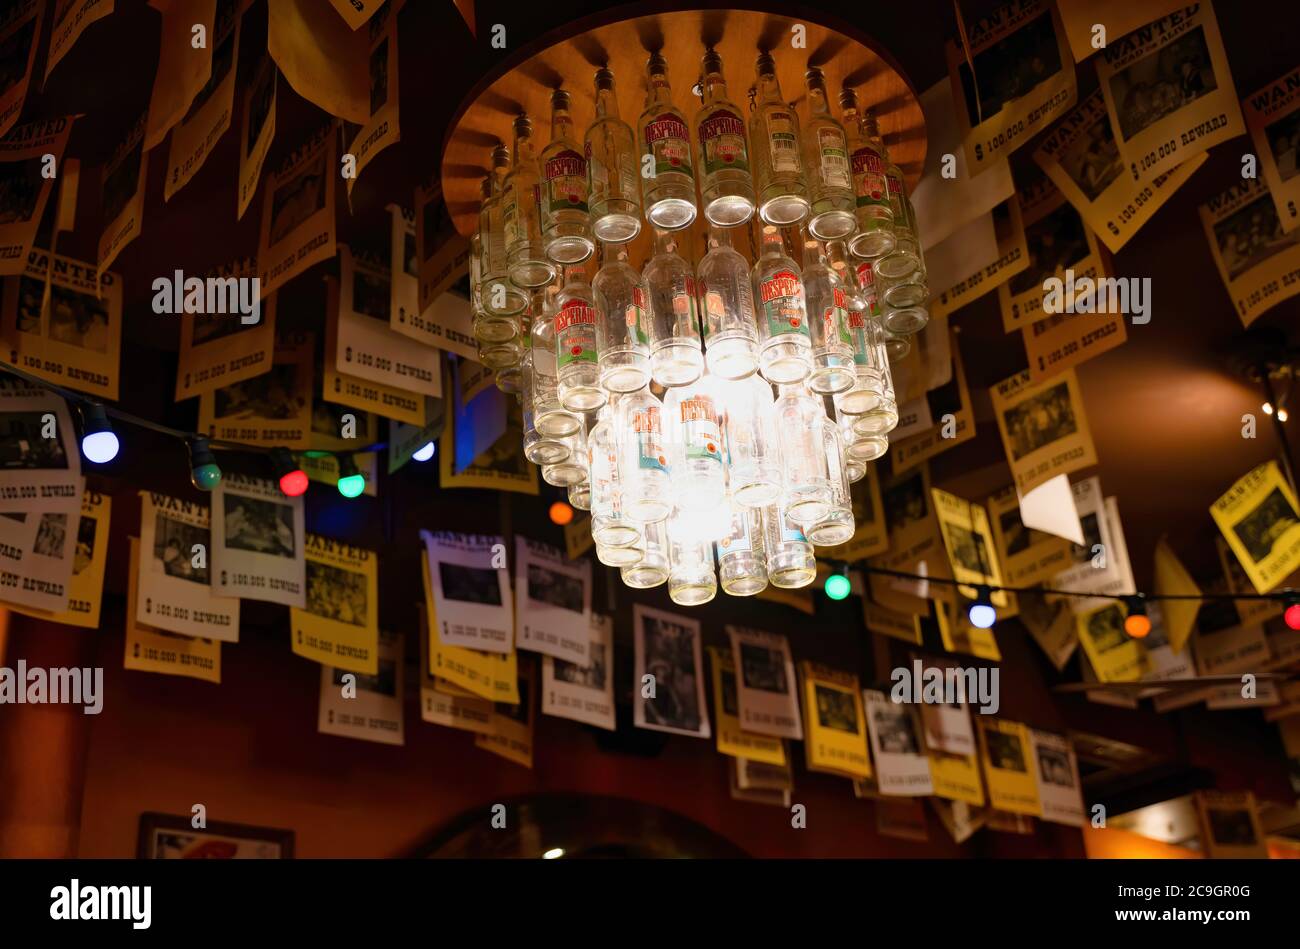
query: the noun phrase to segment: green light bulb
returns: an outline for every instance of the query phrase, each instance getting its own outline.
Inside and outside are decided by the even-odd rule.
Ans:
[[[830,574],[824,584],[824,592],[829,599],[838,601],[846,598],[851,590],[850,579],[842,574]]]
[[[206,463],[192,467],[191,478],[193,486],[197,489],[205,491],[211,491],[220,483],[222,476],[221,470],[216,463]]]
[[[354,498],[362,494],[365,488],[365,481],[364,476],[358,473],[343,476],[338,479],[337,484],[338,491],[345,497],[350,498]]]

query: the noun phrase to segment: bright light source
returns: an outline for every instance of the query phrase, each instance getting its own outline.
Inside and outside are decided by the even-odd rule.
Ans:
[[[552,522],[558,525],[563,526],[568,524],[573,520],[574,514],[573,508],[567,503],[562,501],[556,501],[551,506],[549,510],[549,515]]]
[[[118,454],[120,447],[119,440],[112,430],[103,406],[93,403],[83,408],[83,435],[81,445],[83,455],[92,463],[103,464],[113,460]]]
[[[425,462],[431,459],[435,452],[435,442],[430,441],[412,454],[412,459],[417,462]]]
[[[1263,412],[1267,415],[1273,415],[1273,407],[1271,403],[1267,401],[1263,403],[1262,408]]]
[[[829,599],[837,601],[845,599],[851,591],[851,584],[848,577],[839,573],[828,575],[824,584],[824,592]]]
[[[556,859],[561,857],[565,854],[565,849],[556,847],[558,848],[552,848],[544,852],[542,856],[543,859]]]
[[[339,474],[336,486],[341,495],[350,499],[361,495],[365,489],[365,477],[359,472],[352,455],[339,455],[337,459]]]
[[[1277,411],[1277,417],[1278,421],[1285,423],[1288,419],[1288,415],[1287,411],[1283,408],[1279,408]]]
[[[1292,602],[1286,609],[1284,613],[1284,620],[1288,627],[1293,630],[1300,630],[1300,602]]]
[[[977,589],[977,595],[975,600],[968,609],[968,619],[972,626],[982,629],[987,629],[992,627],[996,621],[997,615],[991,600],[991,592],[988,586],[980,585]]]

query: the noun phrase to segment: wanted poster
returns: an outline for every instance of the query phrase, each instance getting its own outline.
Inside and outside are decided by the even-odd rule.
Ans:
[[[331,0],[332,5],[352,30],[356,30],[365,25],[380,7],[384,6],[384,0]]]
[[[990,808],[987,814],[986,826],[991,830],[1022,835],[1034,835],[1034,819],[1030,816],[1017,814]]]
[[[140,562],[140,540],[131,536],[127,607],[124,620],[125,630],[125,648],[123,665],[125,669],[194,678],[219,684],[221,679],[221,642],[215,639],[195,638],[165,631],[142,624],[136,618],[136,603]]]
[[[932,319],[951,314],[969,303],[998,288],[1001,284],[1024,271],[1029,265],[1028,248],[1019,200],[1014,196],[994,207],[990,213],[997,247],[997,256],[994,261],[960,280],[936,295],[930,301],[929,308]]]
[[[964,368],[957,343],[956,333],[953,329],[950,363],[951,370],[945,383],[927,391],[924,397],[925,413],[931,420],[930,426],[909,436],[894,440],[891,433],[889,454],[893,471],[901,472],[920,464],[953,447],[975,437],[976,426]]]
[[[305,606],[290,609],[291,642],[294,653],[325,665],[340,669],[374,675],[378,668],[378,566],[375,552],[307,532],[302,549],[305,557]]]
[[[286,498],[274,481],[227,471],[211,494],[213,593],[219,596],[268,601],[299,608],[306,607],[306,583],[304,549],[305,525],[304,498]]]
[[[1200,206],[1199,212],[1214,261],[1233,305],[1244,325],[1248,326],[1263,312],[1300,292],[1300,227],[1286,232],[1267,184],[1259,179],[1245,179]]]
[[[867,779],[873,777],[861,692],[856,675],[804,660],[800,667],[807,766],[809,770],[826,772],[853,779]]]
[[[1268,858],[1268,852],[1254,795],[1251,791],[1224,791],[1211,790],[1194,792],[1203,853],[1211,859]]]
[[[268,296],[288,281],[317,263],[334,258],[336,251],[335,214],[336,124],[331,122],[322,126],[290,155],[269,179],[264,194],[258,256],[261,294]]]
[[[442,641],[435,605],[428,557],[420,559],[424,592],[424,613],[427,618],[429,641],[429,673],[439,680],[477,696],[510,704],[518,702],[517,652],[512,649],[504,654],[473,649],[447,644]]]
[[[530,769],[533,765],[536,681],[533,663],[525,660],[519,666],[518,690],[519,698],[517,703],[494,702],[489,731],[475,734],[475,745]]]
[[[1052,315],[1048,308],[1056,308],[1057,315],[1084,313],[1083,307],[1103,302],[1093,292],[1097,278],[1108,275],[1109,260],[1103,256],[1095,237],[1073,205],[1048,177],[1036,174],[1021,188],[1020,201],[1028,265],[997,287],[1004,329],[1008,334]],[[1089,309],[1089,321],[1098,322]],[[1113,302],[1108,299],[1104,302],[1109,308]]]
[[[369,117],[357,132],[348,149],[354,160],[351,174],[346,177],[349,201],[357,179],[373,157],[385,148],[400,141],[399,118],[397,16],[405,0],[387,0],[382,6],[382,11],[367,23],[369,79]]]
[[[430,674],[428,629],[424,611],[421,607],[419,614],[421,719],[430,723],[472,732],[485,733],[492,731],[493,702],[474,695]]]
[[[340,373],[427,396],[442,397],[439,351],[412,343],[409,338],[393,331],[389,324],[390,280],[389,257],[358,246],[355,251],[344,244],[340,249],[340,291],[334,368]]]
[[[119,363],[122,326],[122,281],[118,275],[98,270],[91,264],[33,249],[28,256],[25,270],[16,282],[16,288],[5,292],[2,328],[10,362],[27,372],[64,387],[109,400],[118,399]]]
[[[1038,787],[1042,820],[1081,828],[1086,823],[1077,760],[1072,744],[1066,735],[1030,728],[1029,734],[1038,766]]]
[[[1211,506],[1210,513],[1257,593],[1268,593],[1300,566],[1300,523],[1295,496],[1275,460],[1254,469],[1240,479]]]
[[[1058,671],[1062,670],[1073,654],[1078,644],[1075,615],[1064,598],[1051,602],[1043,594],[1025,592],[1017,595],[1018,612],[1019,619]]]
[[[1065,538],[1025,526],[1021,516],[1019,498],[1014,487],[1009,486],[989,498],[986,503],[997,559],[1008,586],[1035,586],[1043,584],[1066,568],[1071,562],[1071,542]]]
[[[443,644],[508,654],[514,647],[514,612],[504,542],[500,536],[471,535],[421,530],[420,535],[425,547],[433,597],[432,622],[436,616],[437,630]]]
[[[1148,616],[1151,622],[1151,630],[1142,641],[1142,646],[1146,653],[1148,670],[1143,678],[1157,684],[1196,677],[1196,671],[1191,649],[1176,651],[1169,639],[1160,602],[1148,603]],[[1156,711],[1160,712],[1187,704],[1194,704],[1201,696],[1200,690],[1178,689],[1158,690],[1153,703]],[[1193,702],[1182,702],[1182,697],[1191,694]]]
[[[114,0],[54,0],[50,41],[46,59],[45,74],[46,79],[79,38],[84,30],[97,21],[111,14],[114,9]]]
[[[322,395],[331,402],[409,424],[422,426],[427,423],[428,398],[415,392],[343,373],[337,368],[340,326],[340,289],[338,281],[329,276],[326,280],[326,331],[322,369]]]
[[[106,564],[111,502],[110,496],[87,489],[82,492],[82,503],[72,554],[72,569],[68,584],[67,609],[57,611],[10,604],[13,611],[60,624],[93,629],[98,629],[103,593],[103,581]],[[26,551],[16,551],[9,545],[0,543],[0,572],[7,573],[11,570],[10,555],[16,553],[22,555]],[[36,515],[18,515],[10,513],[0,513],[0,533],[4,533],[5,519],[12,523],[19,516],[31,521]],[[7,584],[0,586],[0,600],[7,600]],[[64,515],[50,515],[56,518]]]
[[[395,204],[390,204],[390,292],[389,313],[390,329],[430,346],[441,348],[441,334],[422,318],[419,300],[419,262],[415,213]],[[462,348],[451,350],[466,358],[477,359],[477,348],[473,337],[467,305],[465,330],[470,332],[458,341]]]
[[[973,585],[1003,586],[1002,573],[993,548],[987,513],[984,507],[936,488],[931,488],[931,495],[941,530],[953,578],[968,586],[958,586],[958,592],[972,600],[978,593]],[[1007,593],[999,591],[992,594],[992,601],[999,606],[1007,606]]]
[[[1198,674],[1206,676],[1257,672],[1267,665],[1271,655],[1267,636],[1261,624],[1241,624],[1238,615],[1229,602],[1205,603],[1199,615],[1198,627],[1193,640],[1193,648]]]
[[[142,115],[114,152],[101,173],[101,217],[102,231],[98,242],[97,265],[100,272],[107,270],[123,248],[141,234],[148,152],[145,147],[145,124],[146,116]]]
[[[7,9],[0,11],[0,62],[5,63],[6,73],[0,83],[0,136],[4,136],[20,116],[32,73],[44,6],[39,0],[16,0],[7,4]]]
[[[741,673],[734,683],[737,692],[739,725],[747,732],[797,740],[803,740],[794,669],[787,637],[728,624],[726,630],[730,643],[730,655],[734,666]]]
[[[277,335],[270,371],[202,393],[199,402],[199,429],[211,438],[269,447],[281,446],[293,450],[305,450],[312,447],[312,414],[314,335],[308,332],[294,331]]]
[[[440,400],[434,400],[433,407],[437,413],[425,426],[419,427],[391,420],[388,421],[387,456],[387,472],[389,476],[399,470],[412,460],[415,453],[437,440],[441,435],[445,422],[445,404]]]
[[[1129,637],[1123,626],[1128,611],[1121,601],[1109,601],[1104,605],[1082,610],[1075,615],[1078,638],[1099,681],[1103,683],[1136,681],[1143,678],[1150,669],[1145,649],[1140,641]]]
[[[994,411],[1017,490],[1022,496],[1058,475],[1067,474],[1097,464],[1097,459],[1076,375],[1073,369],[1047,380],[1034,382],[1028,369],[996,384],[991,393]]]
[[[1259,170],[1275,205],[1276,214],[1283,230],[1289,232],[1300,226],[1300,211],[1297,206],[1300,201],[1300,66],[1242,100],[1244,121],[1254,143],[1259,160]]]
[[[217,0],[150,0],[150,4],[161,13],[159,57],[150,100],[144,146],[147,152],[160,144],[168,132],[188,111],[192,102],[211,74],[217,35],[214,23]],[[200,45],[195,39],[194,27],[201,27],[204,42]]]
[[[173,128],[168,152],[167,171],[163,188],[164,201],[169,201],[201,168],[212,150],[230,127],[234,101],[236,67],[238,59],[241,0],[216,0],[215,17],[209,43],[212,51],[210,72],[205,83],[195,94],[183,119]]]
[[[904,473],[892,475],[882,483],[882,500],[888,532],[888,548],[885,554],[872,559],[871,565],[898,571],[948,579],[952,573],[943,546],[943,539],[930,495],[929,466],[923,464]],[[870,597],[883,606],[903,612],[917,612],[915,598],[952,595],[954,591],[946,586],[870,573]]]
[[[580,666],[587,666],[589,634],[591,626],[591,560],[569,561],[555,548],[517,535],[516,540],[515,620],[515,644],[518,649],[544,653]]]
[[[904,704],[891,701],[883,692],[864,689],[863,696],[865,713],[879,792],[884,795],[905,796],[929,795],[934,793],[928,760],[922,749],[916,720],[911,708]]]
[[[327,5],[316,0],[290,0],[267,5],[267,47],[289,85],[301,96],[331,115],[338,116],[354,124],[364,123],[369,116],[368,45],[367,33],[353,30]]]
[[[442,195],[440,179],[435,175],[421,188],[417,188],[415,198],[418,270],[418,308],[421,316],[428,313],[432,305],[458,280],[468,272],[469,242],[460,236],[448,212]],[[449,323],[445,320],[436,320],[434,325],[413,324],[424,336],[443,336],[444,341],[441,347],[471,360],[477,359],[473,337],[464,338],[464,326]],[[431,345],[440,345],[427,339],[421,340]]]
[[[378,672],[372,675],[353,672],[322,665],[318,719],[318,732],[394,745],[404,745],[403,710],[403,641],[399,635],[384,632],[380,634],[378,649]]]
[[[180,343],[175,399],[181,400],[212,391],[218,387],[242,382],[267,372],[271,366],[276,338],[277,296],[273,295],[263,301],[255,301],[260,319],[252,319],[250,315],[221,314],[217,315],[189,314],[180,315]],[[237,286],[246,286],[257,274],[257,262],[251,258],[243,258],[217,268],[204,278],[204,282],[215,280],[228,287],[231,279],[238,281]]]
[[[209,507],[151,492],[141,491],[141,558],[135,620],[154,628],[189,636],[205,637],[227,642],[237,642],[239,631],[239,599],[217,596],[211,584],[209,559],[211,548]]]
[[[1110,519],[1106,515],[1105,504],[1098,475],[1071,483],[1071,492],[1085,542],[1081,545],[1068,542],[1069,555],[1065,567],[1050,578],[1049,586],[1089,593],[1134,592],[1130,589],[1121,590],[1118,585],[1122,584],[1127,557],[1117,555],[1117,540],[1112,535]],[[1076,604],[1095,605],[1089,601],[1075,600]]]
[[[278,72],[275,62],[268,53],[261,56],[252,78],[243,94],[238,149],[240,157],[237,184],[237,220],[241,220],[256,192],[264,162],[275,132],[277,82]]]
[[[734,800],[782,807],[788,810],[791,805],[793,787],[789,761],[784,767],[755,762],[740,757],[730,757],[729,780],[730,797]],[[785,783],[778,786],[752,778],[757,773],[765,777],[770,774],[785,777]]]
[[[935,795],[949,800],[962,801],[981,807],[986,802],[978,762],[976,740],[970,719],[969,709],[965,703],[947,704],[927,702],[920,706],[921,731],[923,751],[926,756]],[[943,669],[956,668],[946,660],[936,664]]]
[[[698,620],[650,608],[637,603],[634,607],[634,723],[636,727],[708,739],[711,734],[705,698],[700,624]]]
[[[853,563],[884,552],[888,545],[885,516],[882,504],[879,474],[876,464],[866,464],[866,474],[851,489],[851,501],[855,527],[854,535],[843,544],[828,548],[824,552],[826,559]]]
[[[925,698],[919,708],[925,747],[951,754],[972,755],[976,752],[975,737],[971,724],[967,700],[979,701],[974,691],[975,680],[969,679],[962,668],[956,662],[946,659],[923,658],[919,653],[912,652],[912,669],[895,669],[892,679],[897,695],[902,698],[909,685],[902,677],[903,672],[911,672],[912,699]],[[957,701],[950,703],[938,700],[944,697],[939,687],[950,682],[954,683]]]
[[[968,610],[965,602],[955,603],[935,599],[934,604],[935,620],[944,649],[948,652],[958,652],[1000,663],[1002,657],[993,628],[979,628],[972,625],[968,618]]]
[[[1215,543],[1228,593],[1254,597],[1255,592],[1251,580],[1222,536],[1215,536]],[[1243,623],[1258,623],[1282,614],[1284,606],[1278,601],[1266,599],[1241,599],[1233,601]]]
[[[1155,178],[1136,180],[1125,170],[1101,92],[1095,91],[1053,129],[1033,155],[1034,159],[1079,214],[1090,231],[1101,239],[1112,253],[1116,253],[1206,160],[1206,152],[1194,155]]]
[[[777,766],[785,765],[787,761],[783,742],[778,738],[749,731],[743,728],[738,701],[738,685],[734,660],[729,649],[710,646],[708,650],[713,682],[714,709],[717,726],[716,748],[720,754]]]
[[[1171,170],[1191,157],[1244,133],[1245,128],[1212,3],[1202,0],[1146,24],[1121,37],[1110,37],[1096,60],[1098,78],[1122,157],[1133,181],[1147,180]]]
[[[1038,816],[1042,811],[1038,789],[1037,769],[1033,758],[1034,750],[1030,740],[1028,727],[1019,723],[980,716],[978,722],[981,755],[989,794],[989,803],[994,808],[1016,814]]]
[[[55,118],[35,121],[14,127],[0,139],[0,275],[22,274],[25,270],[38,228],[58,174],[66,171],[60,166],[73,123],[73,118]],[[47,157],[53,155],[53,164]]]
[[[487,450],[462,471],[453,473],[456,431],[453,415],[448,416],[446,428],[438,446],[439,464],[439,483],[442,488],[481,488],[525,494],[534,496],[538,495],[538,468],[527,460],[522,450],[522,421],[519,413],[511,412],[507,415],[505,433]]]
[[[70,587],[77,544],[79,515],[74,512],[0,512],[0,601],[52,612],[62,612],[69,607]],[[81,494],[79,489],[78,508]]]
[[[962,36],[946,42],[946,57],[959,128],[964,142],[966,160],[972,176],[994,166],[1073,106],[1077,94],[1074,64],[1059,16],[1052,0],[1016,0],[964,25]]]
[[[82,495],[81,459],[78,441],[65,400],[49,391],[12,377],[0,379],[0,477],[0,512],[77,514]]]
[[[581,665],[546,654],[542,661],[542,713],[569,719],[612,731],[616,729],[612,671],[613,647],[611,617],[591,614],[586,661]]]
[[[1057,0],[1057,5],[1075,61],[1082,62],[1092,55],[1111,37],[1118,37],[1137,29],[1152,18],[1176,9],[1184,4],[1186,0],[1144,0],[1136,4],[1131,0]],[[1095,29],[1099,25],[1105,28],[1100,33]]]
[[[982,808],[986,800],[977,753],[953,754],[927,745],[925,753],[934,795],[952,802],[960,802]]]
[[[1057,376],[1062,372],[1123,344],[1127,338],[1124,314],[1120,312],[1100,312],[1094,315],[1082,311],[1072,314],[1056,313],[1022,328],[1022,335],[1032,380],[1037,381]],[[1090,295],[1082,298],[1075,297],[1075,307],[1089,305]]]

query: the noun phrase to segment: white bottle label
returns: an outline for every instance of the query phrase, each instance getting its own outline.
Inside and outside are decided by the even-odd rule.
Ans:
[[[768,115],[768,122],[772,173],[798,173],[800,168],[799,146],[794,114],[784,111],[774,111]]]

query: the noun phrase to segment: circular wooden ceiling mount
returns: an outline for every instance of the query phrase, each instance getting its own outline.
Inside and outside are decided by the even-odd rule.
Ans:
[[[770,51],[775,58],[782,94],[806,115],[804,73],[810,65],[824,70],[834,112],[838,115],[838,92],[846,84],[857,90],[860,107],[874,109],[891,156],[914,187],[924,163],[926,148],[924,119],[916,91],[885,50],[870,38],[845,24],[750,10],[684,10],[609,20],[626,12],[626,8],[575,23],[517,52],[477,85],[455,116],[442,151],[441,182],[448,209],[460,234],[469,236],[477,226],[481,179],[489,170],[490,152],[495,144],[513,142],[512,121],[521,112],[531,116],[541,149],[549,139],[550,93],[560,87],[571,92],[575,126],[581,135],[594,117],[594,72],[605,65],[615,74],[621,118],[633,125],[645,105],[645,65],[650,52],[662,51],[668,62],[674,103],[691,119],[700,101],[691,90],[698,80],[702,55],[711,44],[722,56],[730,97],[745,109],[755,77],[755,60],[759,51]]]

